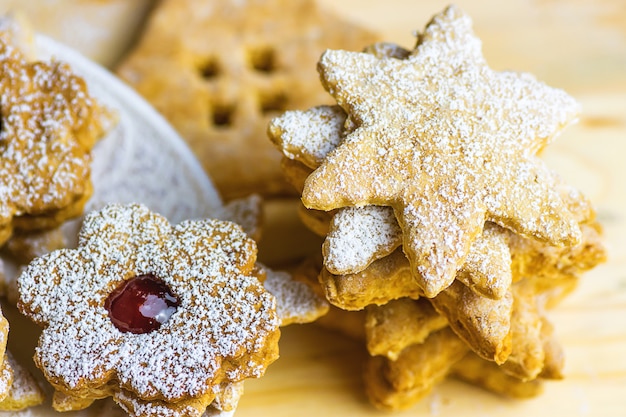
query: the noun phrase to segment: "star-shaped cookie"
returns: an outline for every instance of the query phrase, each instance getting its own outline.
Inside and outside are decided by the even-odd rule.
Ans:
[[[326,216],[330,218],[330,225],[321,227],[326,238],[322,247],[325,268],[334,275],[358,274],[376,260],[389,255],[402,244],[402,233],[391,207],[367,205],[362,207],[343,207]],[[300,190],[312,170],[320,166],[328,155],[341,144],[346,134],[351,131],[350,120],[342,109],[337,106],[319,106],[303,111],[289,111],[271,121],[268,130],[269,137],[284,154],[283,170],[294,186]],[[489,222],[481,234],[473,241],[464,263],[455,277],[479,293],[492,298],[500,298],[505,294],[511,282],[511,254],[505,241],[510,232]],[[568,185],[555,172],[549,172],[553,186],[559,190],[571,213],[575,213],[579,222],[586,222],[593,218],[593,209],[587,199],[576,189]],[[328,224],[328,220],[318,220],[320,212],[315,210],[304,210],[300,215],[309,227],[322,221]],[[384,43],[385,53],[399,49]],[[374,46],[368,49],[380,52],[380,47]]]
[[[471,30],[471,19],[454,6],[450,6],[427,25],[425,32],[419,35],[417,47],[404,59],[336,50],[325,51],[318,65],[323,85],[350,117],[355,128],[306,181],[301,199],[308,208],[327,210],[348,206],[379,205],[392,207],[403,232],[403,247],[427,296],[434,296],[451,283],[467,256],[472,243],[481,232],[487,220],[511,229],[517,233],[556,245],[571,245],[581,241],[578,223],[552,181],[550,172],[536,154],[576,117],[579,107],[576,101],[561,90],[549,87],[527,74],[492,71],[481,54],[481,43]]]

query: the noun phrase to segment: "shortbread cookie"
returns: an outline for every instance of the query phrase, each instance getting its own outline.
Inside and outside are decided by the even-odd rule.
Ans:
[[[430,334],[448,326],[448,320],[434,309],[429,301],[425,299],[413,300],[408,298],[397,299],[380,306],[368,306],[366,310],[365,332],[366,336],[366,347],[371,356],[384,356],[392,360],[396,360],[401,352],[410,345],[423,343]]]
[[[402,233],[391,207],[365,206],[343,208],[329,212],[301,209],[300,213],[303,223],[316,233],[327,235],[322,248],[325,268],[333,274],[353,274],[363,270],[373,261],[389,254],[402,244]],[[305,111],[289,111],[272,120],[268,128],[269,137],[284,154],[281,167],[288,180],[301,192],[306,179],[343,140],[354,127],[344,111],[337,106],[317,106]],[[509,263],[510,253],[504,246],[502,233],[487,223],[488,235],[484,234],[474,242],[467,259],[457,278],[484,295],[496,298],[504,294],[510,281]],[[593,208],[587,199],[576,189],[568,185],[555,172],[549,172],[551,184],[557,189],[571,212],[580,223],[590,222],[595,216]],[[376,45],[366,49],[378,55],[401,48],[391,44]]]
[[[418,46],[404,59],[377,57],[369,53],[328,50],[321,58],[318,66],[323,85],[357,126],[306,181],[301,199],[308,208],[324,210],[372,204],[392,206],[403,233],[403,247],[425,293],[432,297],[451,284],[467,256],[472,242],[480,235],[486,221],[492,221],[518,233],[556,245],[573,245],[581,239],[578,223],[551,180],[550,170],[535,155],[565,127],[576,119],[579,107],[575,100],[562,91],[548,87],[527,74],[494,71],[488,68],[481,53],[480,42],[472,32],[470,18],[453,5],[431,20],[419,37]]]
[[[59,409],[83,408],[96,399],[111,396],[132,416],[145,416],[160,412],[200,416],[216,396],[215,387],[262,375],[266,367],[277,358],[279,323],[275,298],[264,289],[257,276],[255,243],[234,223],[215,220],[185,221],[173,227],[165,219],[142,206],[112,204],[87,215],[80,232],[77,249],[62,249],[35,259],[18,278],[19,307],[22,312],[44,328],[35,355],[35,362],[58,393],[52,405]]]
[[[73,72],[67,64],[58,61],[46,62],[29,62],[10,42],[12,36],[0,33],[0,90],[3,98],[0,113],[0,120],[2,127],[0,153],[0,176],[3,180],[4,186],[0,198],[0,244],[9,239],[13,229],[34,230],[55,227],[69,218],[79,215],[92,191],[90,176],[91,150],[95,143],[110,126],[112,120],[110,112],[104,110],[89,94],[85,81]]]
[[[233,0],[167,0],[161,2],[149,18],[145,31],[135,47],[117,69],[117,74],[132,86],[158,109],[186,140],[201,162],[225,200],[256,192],[266,195],[293,193],[280,174],[279,165],[280,155],[266,139],[265,131],[269,118],[287,109],[304,108],[329,101],[321,85],[314,65],[325,48],[358,49],[375,41],[376,37],[369,31],[342,20],[319,8],[313,0],[254,0],[243,3]]]

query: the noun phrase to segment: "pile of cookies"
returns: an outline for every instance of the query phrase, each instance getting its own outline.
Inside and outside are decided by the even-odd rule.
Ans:
[[[174,224],[142,204],[108,204],[87,214],[82,212],[93,191],[90,176],[91,150],[114,124],[115,115],[90,95],[86,83],[64,63],[33,61],[27,34],[9,21],[0,23],[0,191],[0,242],[3,254],[22,267],[17,280],[2,287],[5,304],[16,304],[19,312],[41,327],[33,362],[44,377],[38,381],[6,350],[10,324],[0,313],[0,410],[16,410],[42,403],[47,392],[56,411],[84,410],[100,399],[111,399],[132,417],[232,415],[248,378],[259,378],[277,358],[281,326],[320,320],[362,340],[369,354],[364,370],[365,389],[373,405],[390,411],[412,406],[449,375],[501,394],[524,399],[539,394],[543,380],[563,378],[564,355],[547,314],[576,287],[580,276],[606,257],[592,204],[539,158],[543,149],[578,117],[579,106],[572,97],[525,74],[494,71],[487,66],[469,17],[453,5],[431,19],[412,51],[391,43],[377,43],[372,32],[341,22],[318,8],[313,0],[232,1],[162,0],[152,13],[143,37],[116,71],[161,111],[188,142],[228,202],[208,218]],[[312,284],[297,281],[291,273],[273,270],[257,261],[257,241],[261,233],[261,199],[250,192],[271,196],[294,194],[283,186],[289,183],[302,195],[301,221],[325,239],[320,253],[297,271]],[[58,226],[84,214],[76,248],[69,249]]]
[[[574,289],[581,273],[604,261],[605,253],[591,203],[545,164],[538,154],[568,125],[575,121],[580,108],[574,99],[562,91],[543,84],[529,74],[494,71],[487,66],[469,17],[453,5],[431,19],[411,51],[390,43],[376,43],[359,52],[327,50],[317,64],[322,84],[337,104],[287,112],[271,121],[267,133],[284,156],[280,167],[302,196],[301,217],[305,224],[325,238],[318,280],[322,294],[334,305],[332,324],[362,337],[371,356],[365,366],[365,388],[372,403],[381,408],[394,410],[408,407],[426,395],[449,374],[499,393],[522,398],[540,393],[541,380],[562,378],[563,355],[546,312]]]
[[[19,268],[16,280],[3,280],[3,302],[41,327],[33,358],[43,377],[32,376],[6,349],[11,324],[0,314],[0,410],[18,410],[44,403],[47,393],[56,411],[84,410],[100,399],[110,398],[131,416],[192,416],[232,414],[243,391],[244,380],[262,376],[268,365],[277,359],[280,326],[313,321],[328,311],[328,303],[286,272],[273,270],[258,262],[256,239],[262,230],[260,198],[254,195],[219,206],[210,218],[171,224],[166,218],[138,202],[130,204],[108,203],[99,209],[82,213],[93,191],[90,173],[93,147],[113,126],[115,111],[103,107],[90,93],[84,79],[61,61],[44,62],[32,59],[36,54],[22,49],[32,47],[28,30],[12,20],[0,22],[0,171],[4,183],[0,190],[0,243],[4,257]],[[76,248],[68,248],[61,225],[84,214]]]

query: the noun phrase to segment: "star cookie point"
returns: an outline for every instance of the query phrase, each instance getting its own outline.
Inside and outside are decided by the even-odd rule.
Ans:
[[[449,285],[466,257],[471,243],[480,233],[485,221],[489,220],[527,236],[532,236],[553,244],[570,245],[580,241],[580,230],[542,162],[534,156],[568,124],[575,120],[578,110],[576,101],[560,90],[549,87],[529,75],[510,72],[496,72],[488,67],[480,50],[480,42],[471,30],[471,20],[454,5],[434,18],[420,37],[416,49],[404,59],[361,52],[326,51],[318,65],[323,85],[357,125],[306,181],[301,198],[307,208],[329,210],[345,206],[382,205],[393,207],[404,234],[404,249],[415,268],[429,281],[424,290],[432,295]]]

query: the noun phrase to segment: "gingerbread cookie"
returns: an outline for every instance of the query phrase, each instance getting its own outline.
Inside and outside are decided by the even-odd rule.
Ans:
[[[18,279],[19,307],[22,312],[44,328],[34,360],[56,391],[53,406],[58,409],[83,409],[96,399],[110,396],[133,416],[145,416],[160,413],[200,416],[215,399],[221,387],[263,374],[267,366],[276,359],[279,321],[275,298],[264,289],[255,266],[256,244],[234,223],[215,220],[185,221],[173,227],[162,217],[139,205],[111,205],[87,215],[79,235],[78,248],[55,251],[33,260]]]
[[[0,113],[0,173],[4,186],[0,198],[0,243],[4,243],[12,234],[13,229],[31,231],[51,228],[59,225],[66,220],[79,215],[92,191],[90,176],[91,150],[95,143],[110,126],[112,120],[111,113],[102,107],[90,96],[84,80],[73,72],[67,64],[58,61],[48,62],[28,61],[11,42],[16,38],[14,31],[0,32],[0,91],[2,98]]]
[[[369,31],[342,20],[319,8],[313,0],[256,0],[243,3],[232,0],[169,0],[161,2],[149,18],[146,29],[138,43],[117,69],[117,74],[132,86],[158,109],[182,135],[200,160],[225,200],[255,192],[267,195],[291,193],[278,168],[280,156],[265,139],[265,131],[268,120],[279,112],[294,108],[304,108],[328,99],[318,81],[315,65],[321,53],[328,47],[354,49],[375,41],[376,37]]]

